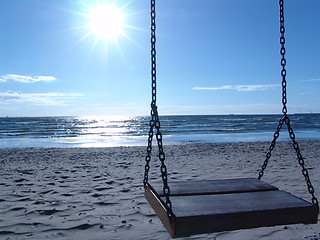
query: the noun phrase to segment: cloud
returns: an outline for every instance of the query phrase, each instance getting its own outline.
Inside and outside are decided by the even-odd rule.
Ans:
[[[317,93],[314,91],[310,91],[308,92],[299,92],[298,95],[302,96],[309,95],[313,95]]]
[[[280,87],[280,85],[278,84],[271,84],[267,85],[226,85],[219,87],[193,87],[193,90],[228,90],[245,91],[249,91],[266,90],[271,89],[276,87]]]
[[[24,93],[18,92],[8,91],[6,92],[0,92],[0,101],[4,103],[16,102],[19,103],[28,103],[34,105],[65,105],[65,101],[74,98],[83,96],[83,94],[75,93],[67,94],[69,93],[59,93],[55,92],[47,93]]]
[[[204,105],[182,106],[181,105],[171,106],[159,106],[159,111],[164,115],[201,115],[205,114],[209,115],[224,114],[270,114],[281,113],[281,104],[267,104],[253,103],[251,104],[238,104]],[[290,109],[292,108],[294,107],[290,107]]]
[[[45,82],[52,81],[56,80],[56,77],[52,76],[36,76],[32,77],[30,76],[26,76],[14,74],[6,74],[8,75],[4,75],[0,76],[0,82],[6,82],[10,80],[25,83],[31,83],[45,81]]]
[[[308,79],[303,81],[310,81],[308,82],[315,81],[320,81],[320,78],[317,78],[313,79]]]

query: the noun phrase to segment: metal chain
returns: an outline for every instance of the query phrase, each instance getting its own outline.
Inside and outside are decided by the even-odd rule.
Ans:
[[[151,0],[151,13],[150,11],[151,19],[151,71],[152,91],[151,112],[151,116],[152,118],[149,123],[150,127],[148,139],[148,143],[146,161],[145,168],[144,181],[144,185],[146,186],[148,182],[148,176],[150,168],[151,155],[152,149],[152,143],[155,124],[155,120],[156,98],[156,50],[155,45],[156,41],[155,28],[156,30],[155,17],[156,16],[155,9],[155,1]]]
[[[286,60],[285,56],[286,52],[285,45],[285,36],[284,13],[284,2],[283,0],[279,0],[280,14],[280,42],[281,46],[280,50],[281,58],[281,64],[282,68],[281,72],[282,80],[282,102],[283,106],[282,111],[285,116],[287,113],[287,105],[286,107],[287,101],[287,95],[286,88],[287,84],[286,79],[286,70],[285,68],[286,64]]]
[[[150,128],[148,138],[147,155],[145,159],[146,161],[145,167],[144,180],[143,179],[144,186],[146,186],[148,182],[148,176],[150,168],[151,155],[152,149],[152,143],[154,127],[154,122],[153,117],[151,121],[150,119],[150,124],[149,122]]]
[[[152,90],[151,113],[150,127],[148,139],[148,143],[146,161],[144,179],[144,185],[146,186],[148,183],[148,176],[150,168],[151,155],[152,147],[152,142],[155,129],[156,131],[156,136],[158,147],[159,152],[158,156],[161,163],[160,169],[161,171],[161,175],[163,183],[163,193],[166,199],[165,203],[168,216],[171,222],[173,221],[175,216],[172,210],[172,204],[170,198],[169,199],[170,193],[170,189],[168,185],[167,168],[165,164],[165,155],[163,147],[162,139],[162,135],[160,130],[160,126],[161,128],[157,107],[156,102],[157,98],[156,93],[157,93],[156,74],[156,25],[155,20],[156,16],[155,5],[155,0],[151,0],[151,70]]]
[[[293,146],[297,155],[298,161],[300,165],[302,168],[302,173],[305,179],[307,184],[308,190],[312,197],[312,199],[311,199],[313,204],[319,207],[318,199],[316,198],[314,193],[315,193],[314,187],[312,185],[309,175],[308,170],[306,169],[304,160],[301,154],[299,146],[295,139],[295,135],[292,128],[290,124],[290,119],[287,117],[285,120],[285,122],[287,126],[290,137],[293,142]]]
[[[305,166],[304,160],[301,154],[299,146],[295,139],[295,135],[292,128],[290,124],[290,120],[287,114],[287,95],[286,88],[287,84],[286,79],[286,68],[285,70],[286,63],[285,52],[286,54],[285,43],[285,37],[284,14],[284,0],[279,0],[280,14],[280,41],[281,47],[280,51],[281,57],[281,64],[282,68],[281,72],[282,80],[282,106],[283,104],[282,112],[284,115],[280,120],[276,130],[274,136],[273,140],[266,155],[266,158],[263,164],[259,173],[258,179],[260,180],[264,174],[264,171],[266,168],[277,140],[279,136],[280,131],[284,123],[287,125],[288,130],[290,138],[293,142],[293,146],[297,155],[298,161],[302,169],[302,173],[306,181],[308,188],[308,190],[312,197],[312,203],[319,207],[318,201],[314,194],[315,192],[310,179],[309,174]]]
[[[271,155],[276,143],[277,138],[278,139],[280,131],[287,116],[287,105],[286,107],[287,102],[286,85],[287,87],[286,76],[286,68],[285,70],[286,63],[285,52],[286,54],[285,43],[285,38],[284,11],[284,4],[283,0],[279,0],[280,16],[280,42],[281,46],[280,50],[281,58],[281,64],[282,68],[281,72],[282,82],[282,113],[285,115],[280,120],[278,124],[277,128],[274,134],[274,137],[272,141],[268,151],[266,155],[266,158],[263,164],[259,173],[258,179],[260,180],[264,174],[264,171],[266,168]]]
[[[284,121],[284,117],[282,117],[279,122],[276,130],[274,134],[274,137],[272,141],[268,151],[266,155],[266,158],[263,164],[259,173],[258,179],[261,180],[262,176],[264,175],[264,171],[266,168],[269,160],[271,156],[272,152],[275,147],[276,141],[278,139],[280,131],[283,125]]]

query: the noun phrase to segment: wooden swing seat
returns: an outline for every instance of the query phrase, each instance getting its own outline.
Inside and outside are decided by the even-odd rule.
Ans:
[[[186,237],[190,235],[259,227],[301,223],[306,224],[317,223],[318,215],[319,211],[318,207],[304,200],[290,194],[260,180],[252,178],[246,178],[242,179],[234,179],[216,180],[196,181],[170,182],[170,199],[172,203],[172,210],[175,216],[174,221],[170,223],[165,205],[165,198],[162,193],[162,183],[154,184],[152,187],[149,183],[145,188],[145,196],[148,201],[164,225],[171,237]]]

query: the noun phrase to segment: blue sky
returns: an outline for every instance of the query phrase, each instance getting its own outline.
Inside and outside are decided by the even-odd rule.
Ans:
[[[149,0],[118,0],[114,1],[74,0],[0,0],[0,116],[39,116],[62,115],[82,116],[105,115],[148,115],[151,97],[150,84],[150,63]],[[278,0],[169,0],[171,1],[157,1],[157,47],[158,103],[160,114],[240,114],[281,113],[281,103],[278,4]],[[320,13],[320,0],[311,0],[306,3],[301,0],[285,1],[288,97],[288,113],[305,112],[320,112]],[[120,26],[112,37],[104,37],[92,25],[94,12],[107,3],[122,13]],[[116,26],[116,21],[101,18],[102,25],[108,28]]]

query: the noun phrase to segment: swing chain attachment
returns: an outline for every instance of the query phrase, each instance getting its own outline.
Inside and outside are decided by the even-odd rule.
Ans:
[[[275,147],[276,141],[278,138],[280,134],[280,131],[283,125],[285,117],[282,117],[279,122],[276,130],[274,134],[274,137],[272,141],[268,151],[266,155],[266,158],[263,164],[259,173],[258,179],[261,180],[262,176],[264,175],[264,171],[266,168],[270,158],[271,158],[272,152]]]
[[[261,180],[261,179],[264,174],[264,170],[266,169],[268,162],[271,157],[272,152],[275,146],[277,140],[280,134],[279,134],[284,122],[287,126],[290,138],[293,142],[293,147],[297,155],[299,165],[302,167],[302,173],[305,179],[308,188],[308,192],[310,193],[312,197],[311,199],[313,204],[319,207],[319,203],[318,200],[315,195],[315,191],[310,179],[308,171],[305,166],[305,164],[304,160],[300,151],[300,148],[298,144],[295,139],[295,135],[291,126],[289,117],[285,114],[280,120],[278,124],[277,128],[274,134],[274,137],[272,141],[268,151],[266,155],[266,158],[263,164],[259,173],[258,179]]]
[[[302,167],[302,173],[305,179],[308,189],[308,190],[312,197],[311,199],[313,204],[319,207],[319,203],[317,198],[315,196],[315,191],[310,179],[308,171],[305,166],[305,163],[303,158],[301,154],[299,146],[295,139],[295,135],[292,128],[290,124],[290,120],[287,116],[285,119],[285,122],[288,128],[289,135],[291,139],[293,142],[293,147],[297,155],[299,165]]]
[[[284,10],[284,0],[279,0],[280,14],[280,41],[281,47],[280,51],[281,57],[281,64],[282,68],[281,72],[282,82],[282,102],[283,106],[282,110],[283,116],[279,122],[272,141],[268,151],[266,155],[266,158],[263,164],[259,173],[258,179],[260,180],[264,174],[264,171],[266,168],[277,140],[279,136],[280,131],[284,123],[287,125],[288,130],[290,138],[293,142],[293,147],[297,155],[299,165],[302,167],[302,173],[305,179],[308,189],[308,190],[312,197],[312,203],[319,208],[319,204],[318,200],[315,196],[315,191],[310,179],[308,171],[305,166],[304,160],[301,154],[299,146],[295,139],[295,135],[292,128],[290,124],[290,120],[287,114],[287,97],[286,88],[287,84],[286,77],[286,68],[285,70],[286,62],[285,54],[286,52],[285,45],[285,41]]]
[[[156,76],[156,32],[155,34],[156,26],[155,20],[156,16],[155,5],[155,0],[151,0],[151,53],[151,70],[152,90],[151,113],[151,119],[149,123],[150,128],[148,138],[147,154],[146,159],[144,179],[144,186],[147,186],[148,182],[148,176],[150,168],[150,164],[152,151],[152,142],[154,134],[154,131],[156,131],[156,136],[158,147],[159,152],[158,157],[161,163],[160,167],[163,184],[163,193],[166,199],[165,203],[168,216],[170,221],[174,221],[175,216],[172,210],[172,204],[169,198],[170,194],[170,189],[168,185],[167,168],[165,164],[165,155],[163,147],[162,136],[160,129],[161,126],[160,123],[158,111],[156,103],[157,98],[156,95],[157,91]]]

